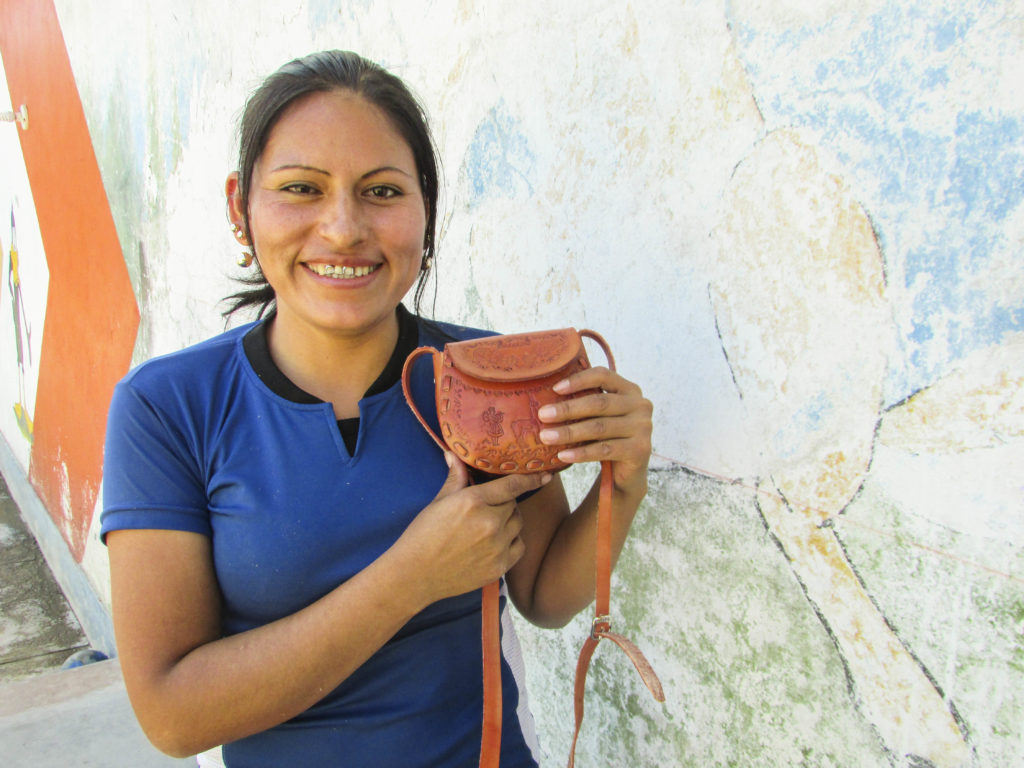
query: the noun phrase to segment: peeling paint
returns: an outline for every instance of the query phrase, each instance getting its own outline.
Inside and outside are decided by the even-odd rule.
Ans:
[[[1023,330],[1024,314],[1019,290],[1008,305],[987,294],[970,294],[968,276],[984,273],[987,281],[1019,280],[1000,266],[1011,219],[1024,198],[1020,95],[1010,92],[1013,73],[1024,71],[1024,48],[1018,22],[1002,2],[975,5],[948,1],[929,5],[888,2],[841,8],[829,23],[830,31],[762,16],[748,3],[732,3],[732,20],[743,42],[742,53],[770,125],[796,125],[815,131],[845,164],[880,230],[890,267],[901,271],[906,289],[898,296],[905,305],[896,317],[909,352],[904,369],[894,367],[887,383],[889,403],[899,401],[975,349],[999,342],[1006,333]],[[786,56],[768,55],[782,46]]]
[[[839,543],[829,529],[804,524],[805,511],[787,506],[769,495],[762,498],[761,508],[771,532],[778,537],[811,601],[815,604],[835,641],[850,676],[857,701],[865,716],[879,732],[887,749],[899,755],[916,756],[939,768],[952,768],[969,764],[970,752],[958,723],[927,675],[881,616],[851,566]],[[770,486],[766,489],[770,494],[778,492]]]
[[[515,123],[504,104],[499,102],[479,124],[466,154],[463,171],[469,175],[472,196],[469,201],[470,210],[474,209],[487,199],[496,195],[515,197],[520,188],[529,195],[533,190],[531,178],[535,161],[527,140]]]
[[[763,451],[758,466],[747,468],[750,473],[793,476],[781,482],[786,493],[811,506],[822,506],[821,494],[848,499],[856,489],[858,473],[866,467],[881,400],[881,386],[887,363],[890,314],[885,303],[881,259],[870,222],[841,179],[827,171],[817,150],[792,131],[771,133],[736,169],[723,202],[723,215],[712,232],[718,255],[710,288],[717,322],[735,380],[743,396],[749,431]],[[844,451],[847,482],[817,486],[794,480],[804,475],[816,476],[822,463],[834,456],[838,445]],[[835,341],[850,329],[857,329],[852,343],[837,347]]]
[[[888,411],[879,431],[879,439],[883,444],[915,453],[960,453],[980,448],[995,448],[1024,437],[1024,334],[1017,334],[1001,345],[978,350],[957,369]]]

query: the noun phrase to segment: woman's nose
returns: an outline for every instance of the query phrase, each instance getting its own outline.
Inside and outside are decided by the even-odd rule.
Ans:
[[[342,195],[326,202],[320,224],[320,231],[323,236],[337,247],[342,248],[361,242],[366,236],[367,223],[364,211],[358,200],[350,195]]]

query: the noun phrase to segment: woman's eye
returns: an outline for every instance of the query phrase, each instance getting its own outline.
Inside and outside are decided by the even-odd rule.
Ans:
[[[383,200],[390,199],[399,195],[401,193],[396,189],[394,187],[382,185],[378,185],[368,189],[368,195],[373,198]]]
[[[317,192],[316,188],[308,184],[299,182],[295,182],[283,186],[281,190],[301,195],[307,195],[314,194]]]

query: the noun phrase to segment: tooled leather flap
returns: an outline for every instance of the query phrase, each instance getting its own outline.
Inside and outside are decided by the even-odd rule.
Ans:
[[[539,378],[556,372],[571,362],[581,351],[581,338],[574,328],[504,335],[453,343],[446,345],[445,352],[455,367],[466,374],[480,379],[492,381],[509,381]]]

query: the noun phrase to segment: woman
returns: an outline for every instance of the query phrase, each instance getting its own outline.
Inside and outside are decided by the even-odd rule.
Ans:
[[[404,404],[398,379],[403,360],[414,346],[480,336],[483,332],[422,320],[400,304],[418,278],[417,301],[433,258],[438,184],[433,145],[421,110],[399,79],[350,52],[324,52],[292,62],[275,73],[251,96],[242,119],[239,169],[226,180],[229,217],[240,242],[256,256],[255,288],[236,296],[236,307],[254,304],[271,310],[264,319],[138,367],[119,384],[112,403],[107,436],[102,533],[109,549],[114,620],[123,675],[140,723],[155,745],[171,755],[192,755],[221,743],[227,766],[338,765],[474,766],[478,758],[481,714],[479,587],[501,576],[519,613],[540,626],[561,627],[592,600],[596,488],[572,514],[559,480],[548,475],[506,477],[470,486],[465,467],[437,449]],[[615,460],[615,554],[645,493],[652,408],[636,385],[603,368],[593,368],[555,387],[565,393],[594,388],[604,391],[540,412],[546,444],[585,443],[560,454],[565,462]],[[502,766],[536,766],[529,716],[506,658]]]

